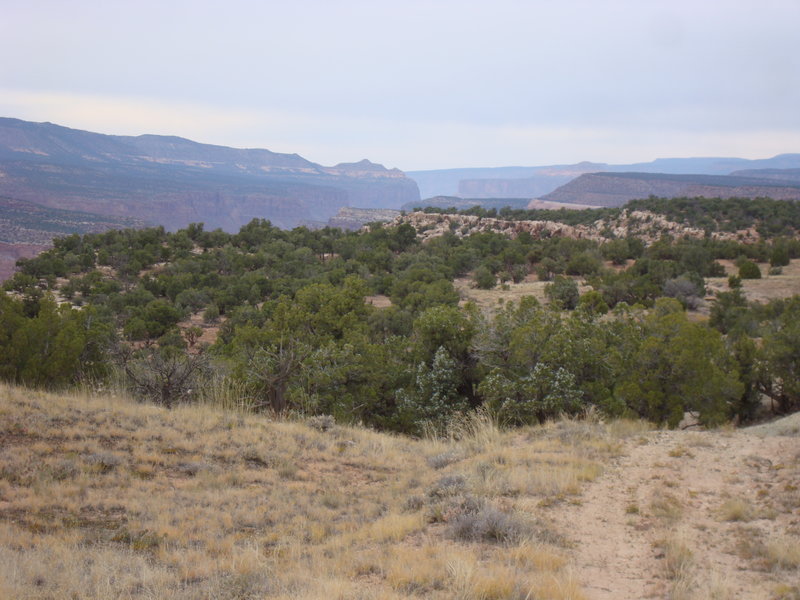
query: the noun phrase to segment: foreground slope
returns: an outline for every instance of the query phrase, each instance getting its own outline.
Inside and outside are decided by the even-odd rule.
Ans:
[[[578,493],[581,483],[600,474],[602,460],[616,452],[619,436],[602,426],[574,437],[569,430],[541,429],[501,434],[483,418],[467,422],[458,430],[460,441],[416,441],[353,428],[285,422],[198,407],[169,410],[102,397],[64,397],[0,385],[0,597],[9,598],[443,598],[583,598],[569,569],[563,537],[549,526],[545,506]]]
[[[17,598],[524,598],[657,598],[683,584],[686,598],[789,598],[798,591],[797,522],[797,438],[761,436],[745,432],[701,433],[652,432],[632,422],[567,421],[503,433],[482,417],[468,420],[453,429],[454,438],[416,441],[328,423],[323,419],[305,423],[280,422],[207,407],[188,407],[170,411],[110,397],[59,396],[4,386],[0,390],[0,597]],[[692,553],[674,568],[673,545]]]

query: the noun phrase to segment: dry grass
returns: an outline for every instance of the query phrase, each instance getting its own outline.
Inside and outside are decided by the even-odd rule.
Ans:
[[[453,424],[444,436],[415,440],[344,426],[314,427],[302,422],[279,422],[241,412],[238,399],[226,411],[208,406],[181,407],[170,411],[118,397],[77,394],[60,396],[0,385],[0,598],[327,598],[583,598],[557,537],[547,529],[545,504],[577,493],[582,483],[598,476],[603,461],[619,452],[619,440],[641,427],[585,421],[565,421],[513,432],[502,432],[486,414],[479,413]],[[448,492],[432,493],[445,477],[457,482]],[[461,537],[451,532],[460,518],[470,534]],[[478,515],[472,530],[468,521],[471,514]]]
[[[512,301],[518,304],[521,299],[528,296],[532,296],[542,303],[546,305],[549,301],[545,293],[546,286],[551,282],[534,280],[517,283],[509,282],[504,285],[499,285],[495,288],[488,290],[474,288],[472,278],[456,278],[453,283],[463,300],[473,302],[482,309],[495,309],[499,304]],[[590,286],[583,284],[581,279],[576,279],[579,285],[579,292],[583,293],[592,289]]]
[[[667,577],[673,580],[685,580],[689,578],[691,569],[693,564],[693,554],[684,538],[678,535],[672,535],[663,542],[665,568]]]
[[[747,522],[757,518],[757,511],[753,504],[747,500],[742,498],[728,498],[720,508],[720,517],[722,521],[741,522]]]
[[[748,300],[764,303],[774,299],[786,298],[800,293],[800,259],[792,259],[789,265],[783,267],[780,275],[768,275],[769,266],[761,263],[762,279],[747,279],[742,281],[743,292]],[[728,274],[724,277],[707,278],[707,286],[713,291],[729,291],[727,278]],[[720,260],[729,275],[739,272],[732,261],[726,261]]]
[[[682,502],[675,496],[663,490],[650,502],[650,511],[653,516],[668,522],[674,522],[682,517],[684,509]]]
[[[782,536],[768,542],[765,547],[764,552],[764,558],[768,566],[774,569],[800,569],[800,537],[796,536]]]
[[[663,551],[664,574],[669,583],[669,590],[668,597],[673,600],[695,600],[699,599],[698,589],[695,579],[695,568],[694,557],[685,536],[673,531],[656,543]]]
[[[767,538],[761,531],[751,528],[742,527],[738,532],[738,541],[736,547],[737,553],[743,558],[755,561],[761,565],[763,569],[774,571],[795,571],[800,570],[800,536],[792,534],[779,534]]]

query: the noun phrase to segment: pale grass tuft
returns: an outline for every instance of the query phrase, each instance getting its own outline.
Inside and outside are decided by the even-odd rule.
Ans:
[[[401,540],[410,534],[423,528],[424,524],[424,515],[421,513],[412,513],[410,514],[392,514],[382,517],[359,530],[356,537],[359,539],[370,540],[378,542],[397,541]]]
[[[696,589],[693,554],[689,547],[685,537],[679,533],[674,533],[656,543],[663,549],[663,564],[665,575],[669,582],[669,590],[668,597],[672,600],[695,600]]]
[[[780,568],[789,570],[800,569],[800,537],[796,536],[782,536],[767,542],[764,553],[764,557],[770,567],[774,569]]]
[[[451,580],[451,585],[455,597],[464,600],[522,600],[529,597],[526,590],[526,581],[520,578],[513,569],[503,566],[495,567],[490,570],[483,567],[473,558],[468,559],[462,558],[448,562],[448,570]]]
[[[542,572],[550,572],[559,571],[567,565],[567,558],[558,550],[550,545],[532,542],[527,539],[517,545],[509,547],[505,551],[506,559],[511,563],[520,568]]]
[[[550,600],[587,600],[586,596],[583,592],[577,577],[571,573],[556,575],[548,575],[543,577],[532,586],[525,598],[531,600],[540,598]]]
[[[748,500],[741,498],[728,498],[719,509],[720,517],[723,521],[738,522],[747,522],[752,520],[757,517],[757,512],[754,506]]]
[[[667,577],[673,580],[680,580],[685,581],[691,578],[691,572],[693,565],[693,554],[685,538],[679,534],[673,534],[668,537],[659,544],[663,547],[664,555],[664,565]]]
[[[397,546],[392,549],[390,554],[385,561],[387,568],[386,579],[392,587],[399,591],[421,593],[445,589],[449,584],[448,560],[453,560],[453,556],[461,554],[457,549],[445,548],[433,545],[429,545],[421,548],[410,546]]]
[[[703,574],[705,581],[698,581],[698,589],[692,594],[692,600],[735,600],[736,596],[727,584],[726,577],[716,572],[707,576]],[[700,575],[696,576],[699,580]]]
[[[693,432],[686,435],[686,442],[690,447],[701,448],[708,448],[713,447],[713,441],[709,434],[704,432]]]
[[[694,454],[685,446],[683,444],[679,444],[668,452],[668,456],[675,458],[680,458],[684,457],[693,458]]]
[[[770,600],[800,600],[800,586],[785,584],[778,584],[775,588],[771,597]]]
[[[257,407],[258,402],[248,391],[246,386],[243,382],[224,375],[217,375],[208,378],[198,390],[198,401],[203,404],[220,409],[233,412],[252,413]]]
[[[650,502],[650,512],[656,517],[671,522],[678,520],[683,515],[683,506],[679,499],[672,495],[667,493],[661,493]]]
[[[613,437],[619,439],[625,439],[644,435],[654,430],[654,425],[646,421],[630,419],[617,419],[609,422],[606,426],[608,433]]]
[[[496,421],[487,409],[479,409],[455,416],[448,424],[445,434],[446,439],[468,449],[473,453],[486,452],[499,446],[504,436]]]

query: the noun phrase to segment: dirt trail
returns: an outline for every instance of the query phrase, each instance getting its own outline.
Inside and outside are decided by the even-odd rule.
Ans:
[[[800,565],[786,564],[775,558],[780,549],[796,553],[800,532],[800,441],[797,426],[780,431],[768,428],[727,432],[655,432],[627,442],[624,454],[608,467],[601,478],[587,486],[578,503],[559,507],[552,518],[573,545],[573,563],[589,600],[663,598],[769,599],[800,597]]]

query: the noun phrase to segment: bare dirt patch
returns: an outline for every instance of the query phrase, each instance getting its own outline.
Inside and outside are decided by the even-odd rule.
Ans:
[[[392,306],[391,300],[388,296],[384,295],[373,295],[365,297],[365,302],[372,305],[377,308],[386,308]]]
[[[789,548],[800,547],[800,493],[796,490],[800,475],[800,449],[796,418],[791,427],[776,425],[751,430],[703,432],[659,431],[626,442],[624,456],[616,459],[599,480],[587,486],[578,503],[559,506],[552,516],[572,545],[573,566],[589,599],[688,598],[757,599],[795,597],[800,589],[800,565],[779,556]],[[793,432],[793,436],[774,434]]]
[[[473,282],[471,278],[459,278],[454,280],[453,284],[464,302],[471,301],[483,309],[496,308],[501,302],[519,302],[523,297],[532,296],[542,303],[548,302],[545,292],[546,286],[551,282],[535,280],[535,276],[530,280],[526,280],[519,283],[510,282],[503,286],[499,285],[491,290],[484,290],[473,287]],[[581,294],[591,289],[591,286],[581,285],[581,280],[577,279],[579,286],[579,290]]]
[[[781,268],[781,275],[769,275],[769,264],[759,264],[762,274],[762,279],[747,279],[742,281],[742,288],[747,300],[765,303],[773,299],[787,298],[800,293],[800,259],[794,259],[788,265]],[[706,283],[707,287],[714,293],[722,291],[730,291],[727,277],[707,278]],[[738,270],[733,261],[720,260],[719,262],[724,266],[728,275],[738,274]]]

